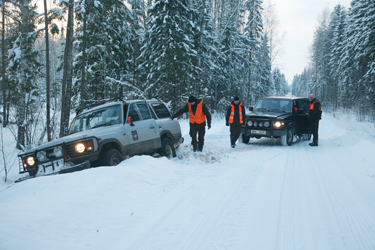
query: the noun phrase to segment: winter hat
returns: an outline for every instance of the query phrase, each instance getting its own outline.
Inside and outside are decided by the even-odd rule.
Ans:
[[[316,97],[314,93],[310,94],[310,97],[314,99]]]
[[[238,96],[235,96],[234,99],[234,101],[240,100]]]
[[[188,101],[189,103],[196,102],[197,101],[196,97],[192,96],[190,96]]]

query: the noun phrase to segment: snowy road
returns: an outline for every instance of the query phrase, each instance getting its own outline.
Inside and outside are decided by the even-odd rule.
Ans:
[[[92,169],[71,174],[36,178],[0,189],[0,249],[163,249],[283,249],[287,250],[300,249],[322,250],[327,249],[375,249],[375,170],[374,163],[375,141],[373,125],[357,127],[350,123],[344,123],[326,115],[320,126],[320,147],[310,147],[306,141],[297,141],[290,147],[281,147],[279,139],[251,139],[249,146],[238,142],[236,149],[230,149],[228,127],[224,126],[222,121],[214,121],[211,129],[206,134],[204,153],[192,153],[189,148],[188,125],[182,121],[182,129],[186,141],[178,151],[178,158],[170,160],[145,156],[131,158],[117,167]]]

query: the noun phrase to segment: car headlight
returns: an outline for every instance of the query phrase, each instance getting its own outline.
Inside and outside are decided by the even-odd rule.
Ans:
[[[259,127],[263,127],[263,122],[259,122]]]
[[[254,122],[254,126],[258,126],[258,123],[256,122]]]
[[[27,162],[29,166],[33,166],[35,164],[35,160],[33,156],[29,156],[28,158],[27,156]]]
[[[56,157],[62,157],[63,155],[62,147],[60,146],[56,147],[55,147],[53,152]]]
[[[252,126],[253,124],[253,122],[252,121],[248,121],[247,124],[248,126]]]
[[[264,123],[264,127],[269,127],[270,125],[271,124],[267,121],[265,122]]]
[[[36,156],[38,160],[38,161],[42,162],[47,160],[47,156],[45,151],[39,151]]]
[[[85,150],[85,145],[82,143],[78,143],[75,145],[75,149],[77,153],[83,153]]]
[[[279,121],[277,121],[274,123],[274,127],[277,128],[282,128],[284,125],[285,124]]]

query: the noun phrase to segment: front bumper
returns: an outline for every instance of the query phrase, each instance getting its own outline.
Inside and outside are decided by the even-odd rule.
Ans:
[[[35,165],[31,167],[30,166],[25,168],[22,163],[22,159],[20,157],[19,172],[20,174],[32,171],[37,171],[36,175],[38,176],[56,173],[68,173],[77,171],[89,168],[91,167],[90,161],[88,160],[84,161],[81,163],[75,164],[71,162],[65,162],[63,158],[48,162],[40,163]]]
[[[287,131],[286,129],[268,129],[252,128],[247,126],[241,128],[241,133],[246,135],[250,135],[252,137],[280,137],[284,135],[286,135]]]

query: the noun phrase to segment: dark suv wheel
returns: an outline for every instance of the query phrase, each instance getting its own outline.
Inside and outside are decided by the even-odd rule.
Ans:
[[[293,142],[294,136],[294,131],[292,127],[288,127],[287,131],[285,135],[281,136],[281,144],[284,146],[291,146]]]
[[[243,143],[248,144],[250,140],[250,135],[241,134],[243,135],[242,136]]]

